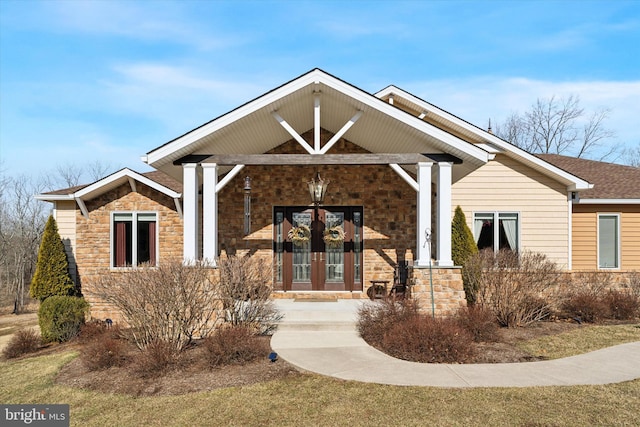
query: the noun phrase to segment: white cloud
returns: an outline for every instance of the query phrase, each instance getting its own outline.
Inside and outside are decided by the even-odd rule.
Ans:
[[[217,49],[237,45],[241,39],[229,37],[226,33],[213,34],[208,27],[200,25],[187,15],[188,10],[183,8],[179,3],[163,2],[161,7],[152,7],[154,3],[139,3],[119,1],[76,1],[72,2],[49,2],[45,4],[50,15],[47,23],[62,31],[125,37],[139,40],[160,41],[189,45],[204,50]]]
[[[110,105],[110,109],[115,109],[122,113],[129,113],[156,120],[171,131],[179,134],[216,117],[261,94],[269,88],[252,81],[237,81],[231,78],[219,77],[209,72],[205,78],[192,68],[185,66],[173,66],[157,63],[135,63],[133,64],[120,64],[113,68],[116,74],[111,80],[102,82],[105,89],[104,97]]]

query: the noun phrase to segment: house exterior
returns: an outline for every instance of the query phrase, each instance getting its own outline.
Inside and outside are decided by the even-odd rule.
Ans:
[[[89,185],[38,195],[39,199],[54,202],[54,212],[71,261],[72,272],[97,317],[112,315],[110,309],[91,297],[91,282],[101,275],[121,272],[143,263],[156,264],[170,258],[206,261],[214,268],[221,255],[244,254],[265,259],[273,270],[274,298],[328,294],[342,298],[367,298],[367,289],[375,283],[392,283],[396,266],[403,261],[412,266],[413,294],[442,314],[466,305],[459,267],[451,260],[451,220],[456,206],[461,206],[480,248],[543,251],[568,272],[578,260],[575,207],[593,187],[590,181],[544,158],[534,156],[392,85],[372,95],[319,69],[315,69],[147,153],[142,160],[156,171],[143,174],[125,169]],[[327,185],[322,203],[312,203],[309,190],[319,176]],[[628,255],[620,254],[621,259],[637,256],[637,244]],[[628,222],[621,210],[618,225]]]
[[[572,202],[571,260],[570,269],[574,271],[591,271],[595,270],[625,273],[632,271],[640,271],[640,168],[557,155],[547,154],[539,157],[571,173],[584,178],[594,184],[593,188],[579,193]]]

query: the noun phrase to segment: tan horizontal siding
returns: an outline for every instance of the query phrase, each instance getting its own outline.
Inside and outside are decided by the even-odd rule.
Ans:
[[[575,205],[572,217],[573,223],[573,233],[572,245],[573,261],[572,266],[574,270],[588,270],[597,268],[597,215],[595,212],[583,211],[579,209],[579,205]]]
[[[621,256],[620,270],[640,270],[640,206],[634,205],[597,205],[579,204],[574,206],[573,221],[573,268],[577,270],[588,270],[597,269],[597,219],[599,214],[620,214]]]
[[[621,212],[621,268],[627,270],[640,270],[640,206],[637,206],[634,212],[629,206]]]
[[[520,249],[544,253],[564,269],[568,264],[568,208],[566,187],[534,170],[501,155],[497,155],[494,161],[492,161],[453,184],[452,207],[461,206],[465,214],[469,226],[473,231],[473,214],[479,212],[519,212],[520,228]]]
[[[76,244],[76,205],[75,201],[58,201],[56,203],[55,218],[60,236],[64,244],[69,264],[69,270],[74,282],[76,279],[76,260],[75,256]]]

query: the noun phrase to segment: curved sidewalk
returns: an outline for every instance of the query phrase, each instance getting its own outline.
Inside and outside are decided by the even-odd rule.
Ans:
[[[640,378],[640,342],[624,344],[568,358],[535,362],[498,364],[426,364],[405,361],[393,358],[373,348],[358,336],[354,323],[357,306],[355,302],[296,302],[291,300],[277,303],[285,317],[271,341],[272,348],[283,359],[303,370],[347,380],[393,385],[447,387],[455,388],[470,387],[522,387],[545,386],[588,385],[616,383]]]

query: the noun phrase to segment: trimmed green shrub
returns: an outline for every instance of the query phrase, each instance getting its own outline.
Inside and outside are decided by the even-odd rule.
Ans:
[[[55,219],[51,215],[46,224],[38,254],[36,270],[31,282],[30,291],[31,298],[36,298],[42,301],[51,296],[56,295],[70,296],[76,293],[75,286],[69,274],[67,257],[63,243],[60,237]]]
[[[472,233],[467,224],[465,215],[460,206],[457,205],[452,222],[452,259],[455,265],[461,266],[465,266],[467,260],[478,252],[477,246],[473,237]],[[476,299],[477,288],[474,286],[477,282],[470,276],[473,272],[465,268],[462,271],[464,289],[468,303],[474,303]]]
[[[39,324],[41,331],[42,338],[44,342],[64,342],[78,335],[81,327],[85,321],[85,316],[89,307],[88,303],[81,297],[65,296],[51,296],[43,301],[38,312]]]

